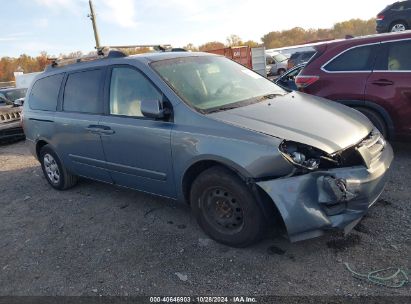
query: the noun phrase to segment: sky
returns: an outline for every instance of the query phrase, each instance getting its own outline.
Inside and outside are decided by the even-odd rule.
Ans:
[[[218,41],[225,42],[228,35],[235,34],[245,40],[253,40],[260,42],[261,37],[268,32],[289,29],[294,27],[313,28],[331,28],[334,23],[355,18],[368,19],[374,16],[394,0],[284,0],[280,1],[276,0],[93,0],[97,15],[101,45],[170,44],[177,48],[192,43],[197,46],[209,41]],[[88,52],[93,50],[95,43],[90,19],[86,18],[89,12],[88,0],[0,0],[2,11],[0,38],[0,57],[7,56],[16,57],[23,53],[34,56],[45,50],[49,55],[56,55],[78,51]]]

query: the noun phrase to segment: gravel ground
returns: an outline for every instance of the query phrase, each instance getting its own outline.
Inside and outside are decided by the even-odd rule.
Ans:
[[[411,144],[395,144],[396,157],[385,192],[356,229],[345,238],[337,234],[331,234],[312,240],[292,244],[280,235],[271,235],[257,245],[244,249],[233,249],[208,239],[192,218],[188,207],[160,198],[83,179],[76,188],[63,192],[54,191],[47,183],[36,160],[28,152],[23,141],[15,144],[0,146],[0,295],[240,295],[411,295],[411,284],[399,289],[390,289],[353,278],[342,263],[347,262],[356,270],[363,272],[393,266],[411,270]]]

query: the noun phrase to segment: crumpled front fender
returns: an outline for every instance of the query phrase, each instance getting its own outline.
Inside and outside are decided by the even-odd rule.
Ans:
[[[321,236],[326,230],[335,229],[341,229],[347,232],[355,226],[367,211],[370,206],[376,201],[381,194],[385,186],[387,178],[387,173],[393,159],[393,152],[391,147],[388,143],[376,167],[370,168],[360,166],[313,172],[308,174],[259,182],[257,183],[271,198],[281,215],[286,227],[290,240],[295,241]]]

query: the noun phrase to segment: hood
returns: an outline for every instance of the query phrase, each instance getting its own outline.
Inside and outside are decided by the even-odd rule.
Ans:
[[[297,92],[295,92],[282,96],[278,96],[273,99],[234,109],[208,114],[208,116],[226,123],[283,139],[289,140],[309,145],[331,154],[349,147],[359,142],[364,138],[372,131],[373,127],[370,121],[363,115],[359,112],[350,108],[325,99]]]

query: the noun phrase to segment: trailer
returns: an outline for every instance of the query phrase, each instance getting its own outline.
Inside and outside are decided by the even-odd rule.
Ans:
[[[260,47],[252,48],[248,46],[233,46],[229,47],[207,51],[209,53],[211,53],[224,56],[248,68],[253,70],[263,76],[267,76],[266,65],[266,56],[264,47]]]

